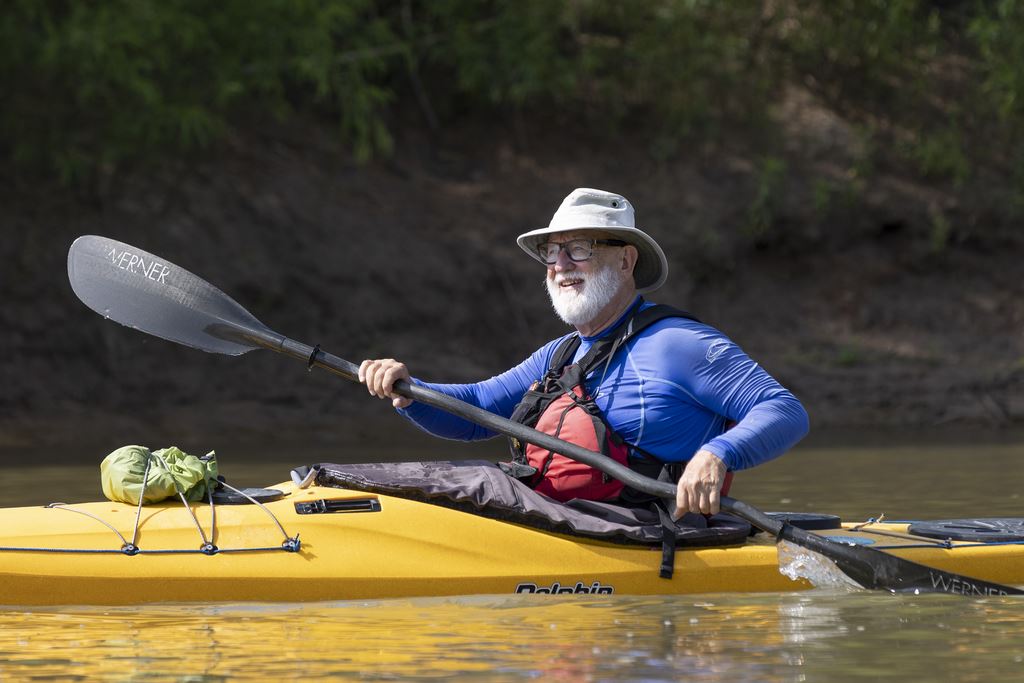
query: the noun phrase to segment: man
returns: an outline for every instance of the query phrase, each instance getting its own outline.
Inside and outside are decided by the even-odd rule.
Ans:
[[[495,433],[394,393],[393,386],[398,379],[415,382],[507,417],[529,412],[516,406],[533,400],[536,427],[593,449],[592,431],[578,420],[590,443],[557,432],[575,407],[611,432],[608,441],[598,437],[597,446],[620,444],[637,470],[641,461],[685,465],[677,485],[677,512],[717,513],[727,472],[752,467],[784,453],[808,432],[808,417],[801,403],[719,331],[680,312],[653,306],[639,295],[659,288],[667,278],[668,261],[656,241],[635,226],[633,206],[621,195],[582,187],[566,197],[547,227],[525,233],[516,240],[522,249],[546,266],[546,287],[557,315],[577,332],[547,343],[519,365],[479,384],[429,384],[412,379],[405,365],[392,359],[363,360],[358,375],[373,396],[392,399],[394,407],[420,427],[438,436],[468,440],[493,437]],[[552,453],[534,453],[521,461],[541,468],[533,477],[538,490],[549,483]],[[609,489],[588,485],[564,495],[607,500]],[[584,365],[582,378],[566,379],[574,365]],[[550,402],[560,393],[565,410],[557,414]],[[599,344],[603,350],[598,365],[589,364]],[[552,392],[540,401],[538,380]],[[558,367],[565,354],[572,353],[565,365]],[[645,318],[642,329],[635,329],[639,318]]]

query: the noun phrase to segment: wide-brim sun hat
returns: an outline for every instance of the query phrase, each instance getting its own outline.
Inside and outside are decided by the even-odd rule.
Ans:
[[[578,188],[567,196],[554,214],[548,226],[521,234],[517,239],[518,245],[528,254],[539,262],[545,263],[536,250],[551,234],[591,229],[607,232],[635,247],[639,253],[633,273],[636,287],[640,294],[658,289],[667,279],[668,265],[666,256],[656,241],[643,231],[635,227],[635,212],[629,201],[623,196],[601,190],[588,188]]]

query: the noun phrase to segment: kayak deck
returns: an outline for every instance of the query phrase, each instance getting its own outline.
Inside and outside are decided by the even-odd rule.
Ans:
[[[403,498],[321,486],[301,488],[290,482],[274,486],[287,495],[264,506],[191,504],[191,514],[180,501],[138,507],[112,502],[83,503],[70,506],[0,509],[0,605],[104,604],[109,605],[161,602],[294,601],[347,600],[472,594],[548,593],[670,594],[806,590],[811,584],[780,574],[777,547],[762,535],[743,545],[677,549],[673,578],[660,578],[661,547],[619,544],[552,533]],[[847,542],[865,544],[935,568],[1006,584],[1024,584],[1024,544],[945,542],[907,534],[908,523],[886,523],[816,532]],[[122,548],[134,539],[138,552]],[[133,538],[138,513],[138,535]]]

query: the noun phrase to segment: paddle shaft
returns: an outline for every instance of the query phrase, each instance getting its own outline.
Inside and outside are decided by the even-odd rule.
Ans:
[[[431,389],[400,380],[394,384],[395,393],[426,404],[507,436],[553,451],[601,470],[631,487],[660,498],[675,499],[676,486],[650,479],[611,459],[572,443],[568,442]],[[358,366],[332,354],[316,349],[300,343],[285,339],[278,351],[294,357],[307,359],[312,367],[319,367],[346,379],[359,382]]]
[[[393,385],[396,393],[439,409],[505,435],[558,453],[596,468],[635,489],[660,498],[675,500],[676,487],[671,484],[650,479],[613,460],[593,451],[555,437],[431,389],[400,380]],[[306,360],[309,367],[318,367],[351,381],[359,382],[358,366],[335,355],[273,333],[250,339],[263,347],[302,360]],[[776,520],[764,515],[764,523],[770,533],[778,533],[782,525]],[[729,509],[735,501],[723,497],[723,508]]]

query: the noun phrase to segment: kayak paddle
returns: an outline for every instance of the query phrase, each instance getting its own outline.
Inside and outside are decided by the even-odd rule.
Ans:
[[[89,308],[114,321],[159,337],[208,352],[235,355],[265,348],[306,362],[309,368],[318,367],[358,383],[358,365],[274,332],[223,292],[188,271],[133,246],[107,238],[91,235],[79,237],[71,246],[68,257],[69,278],[74,292]],[[723,495],[720,507],[781,540],[786,540],[830,558],[841,571],[865,588],[904,592],[935,592],[971,595],[1024,595],[1023,590],[935,569],[864,546],[836,542],[780,521],[741,501]],[[676,486],[650,479],[609,458],[430,389],[402,381],[395,385],[396,392],[497,432],[554,451],[594,467],[633,488],[674,502]]]

